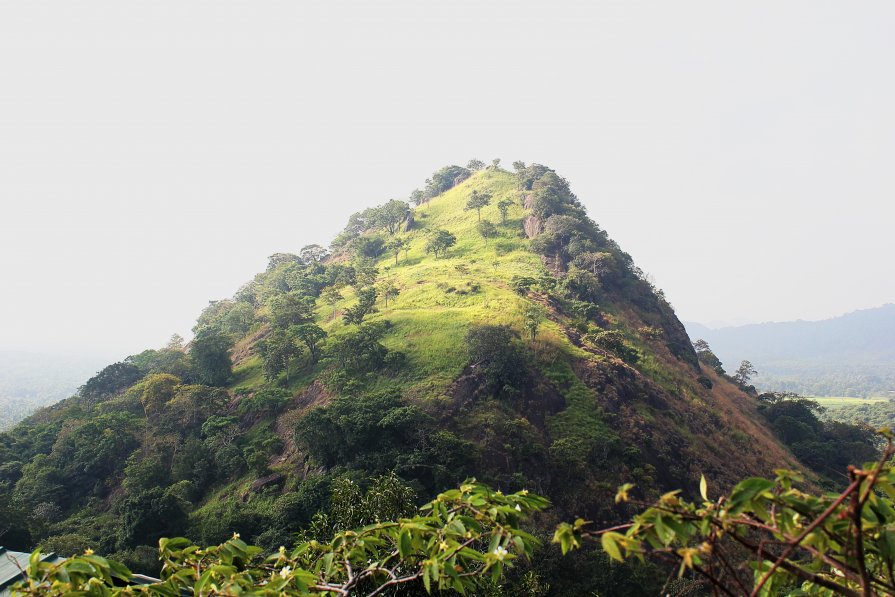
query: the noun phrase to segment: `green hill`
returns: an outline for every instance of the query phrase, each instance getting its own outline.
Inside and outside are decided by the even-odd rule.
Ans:
[[[652,287],[627,255],[586,214],[566,182],[545,166],[520,167],[515,174],[489,166],[474,172],[455,166],[439,170],[414,197],[416,209],[396,201],[354,215],[328,252],[315,246],[271,257],[270,266],[226,300],[213,302],[199,317],[192,343],[146,351],[104,369],[70,399],[41,411],[0,438],[0,516],[6,516],[5,545],[27,549],[38,543],[63,554],[90,547],[150,572],[155,564],[150,546],[160,537],[185,534],[202,543],[218,542],[236,532],[269,550],[291,542],[296,533],[324,534],[343,513],[337,506],[346,477],[365,488],[379,476],[393,471],[419,502],[471,476],[505,490],[532,489],[549,497],[554,505],[544,522],[578,516],[608,523],[628,513],[612,501],[617,485],[632,481],[643,499],[680,486],[694,492],[702,473],[717,487],[728,487],[742,477],[801,466],[764,425],[752,399],[712,370],[701,370],[686,332],[660,291]],[[600,577],[553,591],[603,586]],[[466,207],[472,197],[489,197],[480,212]]]

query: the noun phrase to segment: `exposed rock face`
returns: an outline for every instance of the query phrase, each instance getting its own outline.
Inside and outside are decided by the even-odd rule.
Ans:
[[[535,216],[531,215],[526,217],[523,223],[524,230],[528,238],[534,238],[541,232],[542,228],[542,224],[539,218]]]
[[[246,501],[251,493],[257,493],[268,487],[271,487],[277,485],[282,484],[286,477],[280,473],[273,473],[273,474],[257,479],[251,483],[250,487],[243,493],[241,497],[243,501]]]

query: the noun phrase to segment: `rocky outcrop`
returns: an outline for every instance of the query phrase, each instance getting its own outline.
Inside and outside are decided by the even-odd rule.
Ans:
[[[247,490],[241,496],[242,501],[246,501],[252,493],[258,493],[267,488],[282,484],[285,480],[285,476],[280,473],[273,473],[273,474],[254,480]]]
[[[542,223],[540,219],[533,215],[528,215],[523,222],[523,228],[529,239],[534,238],[542,231]]]

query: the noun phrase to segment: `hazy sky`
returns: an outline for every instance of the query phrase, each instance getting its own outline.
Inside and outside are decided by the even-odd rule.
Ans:
[[[0,2],[0,349],[79,350],[116,357],[163,344],[174,331],[186,334],[207,300],[226,297],[265,266],[268,254],[330,241],[353,211],[410,193],[437,167],[474,158],[545,162],[567,178],[592,215],[664,289],[682,319],[701,321],[814,319],[895,301],[893,199],[895,172],[895,10],[894,2],[665,2],[429,2],[114,1],[102,2]]]

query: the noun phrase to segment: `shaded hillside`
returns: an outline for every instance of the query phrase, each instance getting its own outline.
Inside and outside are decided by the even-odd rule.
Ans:
[[[828,320],[769,323],[714,329],[692,323],[686,324],[693,338],[705,338],[729,371],[735,369],[741,360],[749,359],[760,372],[752,381],[762,388],[822,396],[890,396],[895,392],[895,305],[889,304],[878,308],[862,310]]]
[[[224,540],[235,530],[269,549],[285,543],[297,532],[325,533],[326,521],[338,515],[333,496],[346,476],[362,484],[392,470],[421,500],[472,475],[503,490],[533,489],[554,501],[550,517],[584,517],[607,522],[625,514],[613,501],[617,485],[633,481],[641,498],[682,486],[692,493],[702,473],[718,487],[730,487],[738,478],[799,465],[762,424],[753,400],[710,370],[702,371],[685,330],[660,291],[652,287],[627,255],[587,215],[565,181],[545,166],[516,164],[516,174],[493,167],[472,171],[455,166],[438,170],[414,196],[415,210],[396,200],[354,215],[328,251],[312,245],[297,253],[272,255],[269,266],[228,300],[214,302],[199,316],[193,343],[149,350],[106,368],[71,399],[42,411],[0,438],[0,489],[13,507],[40,514],[41,520],[18,530],[21,543],[39,543],[63,552],[86,545],[137,563],[159,536],[186,534],[205,544]]]

